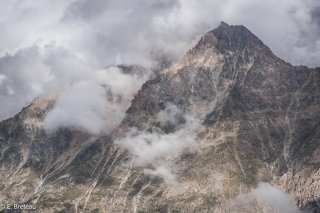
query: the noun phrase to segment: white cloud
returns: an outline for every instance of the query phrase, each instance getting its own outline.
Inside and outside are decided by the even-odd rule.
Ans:
[[[180,117],[181,112],[177,106],[173,104],[169,103],[171,104],[167,104],[166,108],[158,113],[157,118],[160,122],[161,124],[165,124],[169,122],[173,124],[176,124],[178,120],[179,115]]]
[[[95,71],[91,71],[91,76],[87,75],[87,80],[78,80],[68,86],[66,86],[61,90],[53,110],[48,113],[44,121],[44,127],[48,130],[55,130],[61,127],[71,127],[86,131],[92,134],[99,134],[103,132],[109,132],[121,122],[125,115],[125,110],[128,108],[133,96],[139,89],[148,77],[147,72],[144,73],[144,75],[138,76],[136,74],[124,73],[117,67],[111,67],[107,69]]]
[[[41,95],[45,84],[49,82],[52,78],[49,67],[42,62],[42,56],[37,47],[32,47],[30,48],[22,49],[14,55],[7,55],[1,58],[0,59],[0,72],[1,76],[0,93],[0,119],[3,119],[16,113],[20,109],[25,106],[35,97]]]
[[[244,193],[239,195],[235,198],[226,202],[227,205],[225,209],[229,212],[245,212],[255,210],[259,212],[268,212],[291,213],[302,213],[294,204],[291,200],[289,195],[281,190],[280,188],[274,185],[267,183],[259,183],[257,187],[248,193]]]
[[[176,167],[176,166],[167,162],[159,165],[158,165],[153,169],[144,169],[144,173],[148,175],[156,176],[161,177],[164,181],[166,183],[173,186],[173,185],[177,185],[178,183],[174,174],[174,170]]]
[[[107,85],[111,91],[113,95],[117,97],[117,96],[122,98],[122,102],[125,102],[125,108],[129,107],[131,100],[136,93],[141,87],[144,82],[147,81],[151,74],[151,72],[147,70],[143,70],[142,76],[141,74],[134,73],[124,74],[124,73],[120,71],[118,67],[111,67],[106,70],[98,70],[95,74],[95,80],[99,83],[103,85]],[[144,69],[142,68],[137,67],[133,69]]]
[[[6,80],[6,76],[2,74],[0,74],[0,87],[5,80]]]
[[[44,121],[46,129],[53,130],[62,127],[72,127],[86,131],[93,134],[98,134],[106,128],[107,120],[110,128],[120,122],[124,115],[115,105],[107,102],[104,88],[91,81],[80,81],[72,85],[60,94],[54,109],[48,113]]]
[[[271,206],[276,210],[282,213],[297,213],[301,212],[300,210],[296,208],[290,199],[289,195],[284,192],[279,188],[275,186],[271,185],[267,183],[260,183],[258,186],[252,193],[258,200],[267,204],[267,205]]]
[[[174,172],[177,167],[172,160],[174,157],[178,157],[185,148],[189,148],[196,147],[196,139],[197,135],[202,129],[199,121],[189,116],[185,116],[186,120],[186,123],[178,127],[178,130],[172,133],[166,134],[159,130],[156,130],[152,132],[143,131],[139,131],[135,129],[130,130],[125,137],[115,142],[118,144],[125,147],[133,154],[135,161],[135,165],[140,166],[152,166],[153,168],[144,170],[148,174],[157,175],[161,177],[169,184],[173,184],[176,182]]]

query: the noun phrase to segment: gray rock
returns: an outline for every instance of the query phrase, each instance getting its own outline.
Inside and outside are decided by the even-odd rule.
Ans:
[[[0,172],[1,203],[24,203],[38,206],[36,212],[236,212],[240,209],[249,212],[271,212],[273,208],[256,201],[240,208],[231,205],[238,196],[250,192],[260,182],[266,182],[278,185],[289,194],[299,208],[319,213],[320,196],[320,68],[311,69],[301,66],[293,66],[276,57],[267,46],[243,26],[232,26],[222,23],[218,28],[209,32],[178,62],[158,72],[156,77],[146,82],[133,100],[122,123],[112,134],[95,137],[69,128],[61,129],[49,135],[43,130],[41,123],[46,114],[54,104],[54,100],[44,98],[35,101],[14,117],[0,123],[1,174]],[[143,173],[145,168],[132,165],[132,155],[113,141],[124,135],[129,128],[135,127],[140,130],[150,131],[154,128],[169,134],[175,131],[176,126],[185,122],[182,117],[177,124],[158,124],[157,115],[169,103],[176,105],[183,112],[201,120],[204,130],[196,137],[200,148],[196,150],[186,150],[174,160],[179,167],[176,172],[180,187],[168,186],[161,178]],[[132,67],[124,65],[124,72],[131,72]]]

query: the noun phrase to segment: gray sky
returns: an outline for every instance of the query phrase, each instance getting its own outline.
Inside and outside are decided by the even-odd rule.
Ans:
[[[120,0],[115,1],[107,0],[14,0],[10,1],[0,0],[0,120],[7,118],[15,114],[35,97],[49,93],[59,94],[70,90],[70,85],[89,79],[98,84],[94,73],[106,66],[122,63],[133,64],[140,64],[149,68],[159,60],[166,57],[176,60],[182,56],[185,51],[192,47],[202,34],[214,28],[222,21],[232,24],[241,24],[247,27],[272,49],[275,54],[294,65],[320,66],[320,4],[315,0],[270,0],[266,1],[256,0],[132,0],[128,1]]]

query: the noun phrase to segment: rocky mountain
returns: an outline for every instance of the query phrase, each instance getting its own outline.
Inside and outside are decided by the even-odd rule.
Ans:
[[[55,97],[45,97],[37,99],[15,116],[0,123],[0,144],[1,156],[0,160],[1,200],[2,204],[26,204],[37,208],[30,210],[12,210],[2,207],[2,212],[300,212],[320,212],[320,69],[301,66],[292,66],[274,55],[270,49],[244,26],[231,26],[223,22],[219,27],[205,34],[200,40],[180,61],[162,70],[152,79],[147,81],[135,96],[122,123],[109,134],[93,135],[71,128],[62,128],[50,134],[43,129],[43,121],[46,115],[55,105]],[[271,202],[258,196],[255,189],[261,182],[277,186],[289,195],[295,207],[284,206],[276,201]],[[270,191],[268,187],[259,192],[267,196]],[[148,149],[142,149],[140,141],[144,141]],[[149,152],[154,151],[154,155],[145,155]],[[162,146],[170,147],[165,151]],[[157,142],[165,145],[156,146]]]

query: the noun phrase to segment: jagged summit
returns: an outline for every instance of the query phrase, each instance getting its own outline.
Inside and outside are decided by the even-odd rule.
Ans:
[[[162,73],[170,72],[173,73],[179,72],[183,67],[188,67],[192,66],[196,67],[209,68],[215,70],[214,74],[218,76],[223,66],[232,64],[232,63],[237,61],[238,66],[244,68],[244,73],[249,70],[252,65],[259,62],[262,64],[282,64],[286,66],[290,65],[282,60],[272,53],[272,51],[256,36],[252,32],[242,25],[230,25],[222,21],[221,24],[216,28],[208,32],[200,38],[199,42],[191,49],[186,54],[182,59],[167,69],[163,69]],[[236,72],[241,71],[238,69],[232,69],[232,72]],[[246,75],[239,75],[243,77]],[[230,73],[231,76],[235,75]]]
[[[223,53],[230,52],[240,52],[247,51],[263,53],[269,55],[273,55],[272,51],[256,36],[248,29],[242,25],[230,25],[224,22],[220,22],[222,23],[216,28],[210,31],[202,37],[197,46],[201,46],[205,43],[209,43],[213,44],[215,48],[219,50],[219,52]]]
[[[220,26],[224,26],[228,27],[231,26],[227,23],[223,21],[221,21],[220,24]]]

